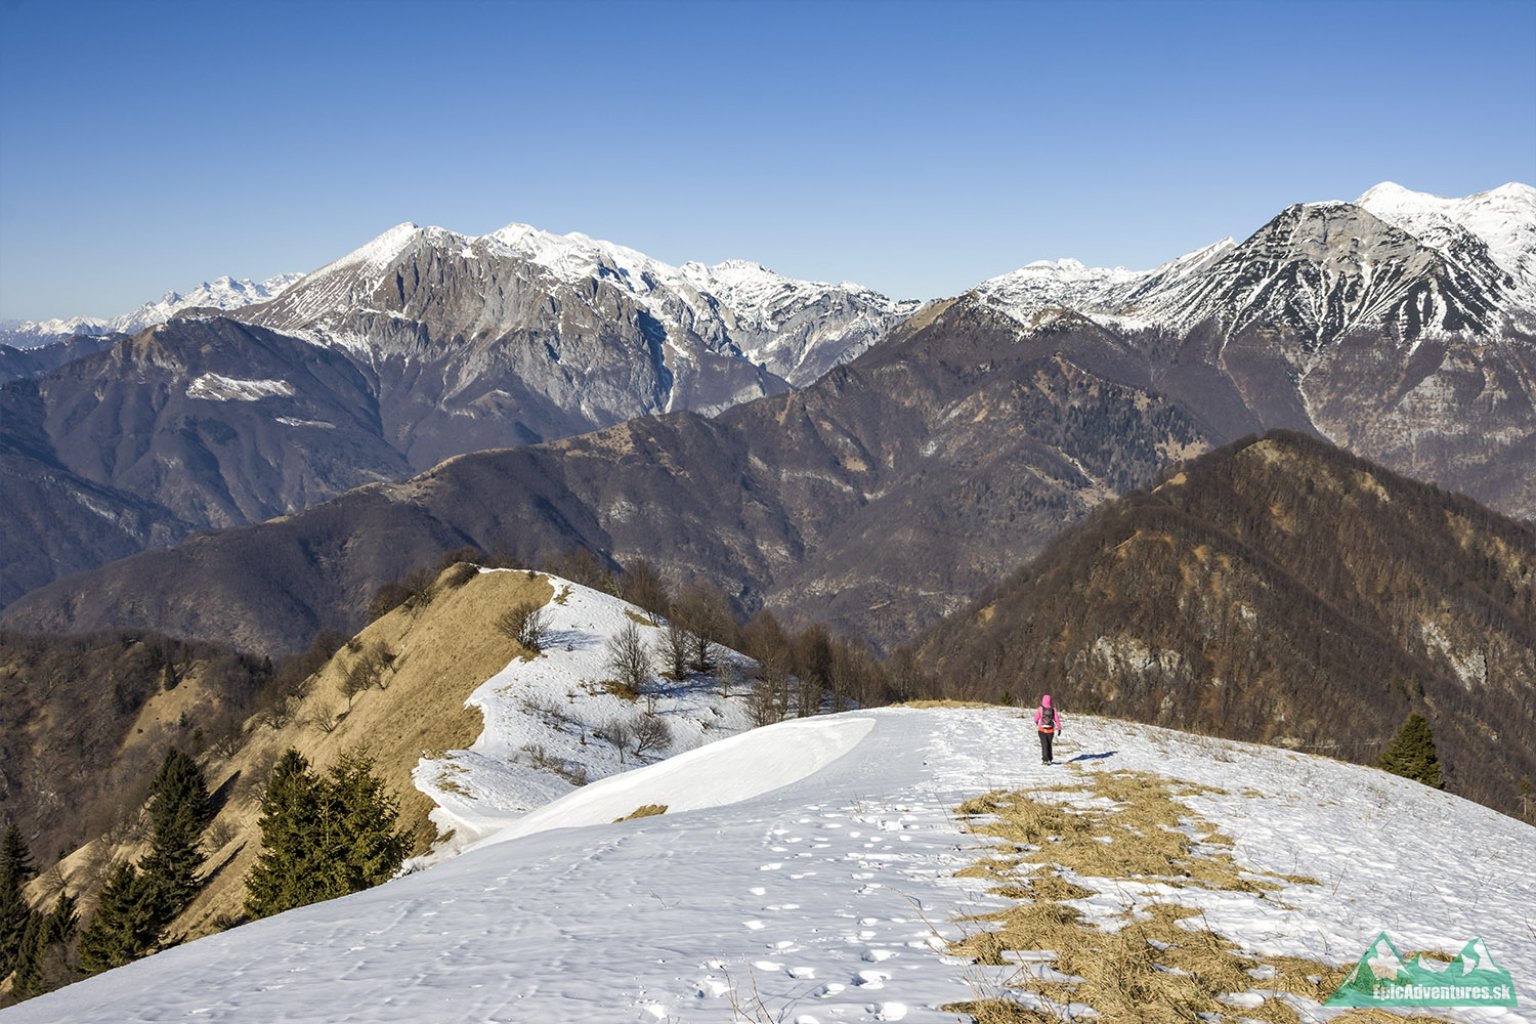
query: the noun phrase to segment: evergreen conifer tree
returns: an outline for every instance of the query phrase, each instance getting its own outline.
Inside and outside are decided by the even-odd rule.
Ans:
[[[18,826],[12,823],[7,829],[0,847],[0,980],[4,979],[15,967],[21,952],[26,929],[33,914],[24,897],[23,887],[37,873],[30,852]]]
[[[160,929],[160,915],[157,910],[155,892],[133,865],[125,863],[119,865],[99,895],[95,913],[81,935],[79,947],[80,963],[83,970],[92,974],[125,964],[149,954],[154,949]]]
[[[398,806],[372,771],[373,762],[366,757],[347,754],[322,779],[316,776],[303,756],[290,749],[275,768],[262,804],[262,852],[247,878],[246,910],[256,918],[368,888],[392,877],[409,851],[409,836],[396,833]]]
[[[1435,788],[1441,788],[1441,771],[1430,725],[1422,714],[1413,711],[1383,751],[1377,767]]]
[[[161,928],[169,924],[188,904],[199,888],[197,873],[205,858],[200,846],[201,835],[212,817],[211,802],[202,770],[191,757],[173,747],[167,753],[150,791],[149,813],[151,824],[150,851],[140,863],[145,882],[153,894],[154,906]]]
[[[324,898],[333,898],[380,884],[393,876],[409,852],[410,838],[395,831],[398,815],[398,804],[386,791],[381,780],[372,772],[373,762],[368,758],[348,753],[332,768],[322,791],[329,806],[325,817],[331,822],[333,831],[328,844],[336,853],[330,860],[331,872]]]
[[[59,896],[52,911],[46,913],[32,912],[24,932],[14,970],[10,977],[10,996],[15,1002],[26,1000],[64,986],[77,979],[79,975],[73,944],[78,922],[77,900],[65,891]]]
[[[315,890],[320,859],[313,845],[320,803],[319,785],[306,759],[294,749],[289,749],[275,766],[262,800],[259,824],[262,846],[257,862],[246,878],[247,898],[244,906],[252,917],[259,918],[321,899]]]
[[[42,992],[42,961],[47,942],[47,918],[35,913],[29,916],[20,941],[11,976],[11,994],[19,1000],[30,998]]]

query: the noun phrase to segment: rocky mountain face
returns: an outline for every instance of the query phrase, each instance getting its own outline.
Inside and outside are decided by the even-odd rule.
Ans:
[[[768,605],[792,621],[811,618],[884,642],[896,641],[948,611],[1039,548],[1046,538],[1108,497],[1150,481],[1158,467],[1208,447],[1208,433],[1191,415],[1134,383],[1134,364],[1117,338],[1081,318],[1063,317],[1027,330],[969,297],[928,309],[858,359],[800,391],[762,399],[708,419],[687,412],[640,419],[563,441],[456,458],[406,482],[366,487],[284,520],[197,537],[169,551],[150,552],[36,591],[8,608],[5,621],[14,628],[76,630],[107,622],[156,622],[175,635],[221,638],[245,650],[297,650],[319,626],[354,627],[377,586],[464,544],[525,561],[566,548],[584,547],[620,561],[644,556],[676,580],[702,575],[723,583],[745,610]]]
[[[1289,746],[1370,763],[1412,710],[1431,719],[1451,790],[1516,814],[1520,781],[1536,772],[1536,532],[1464,498],[1415,482],[1301,434],[1277,432],[1203,455],[1154,487],[1116,499],[1051,542],[1041,555],[927,634],[920,656],[950,696],[995,699],[1006,693],[1030,704],[1049,691],[1062,707]]]
[[[617,245],[516,226],[479,238],[404,225],[330,265],[283,286],[273,299],[221,317],[193,308],[90,359],[89,347],[107,343],[81,338],[25,352],[1,350],[0,371],[14,382],[0,389],[0,436],[12,489],[0,531],[9,551],[0,603],[53,579],[198,530],[242,524],[290,513],[364,483],[407,476],[458,454],[564,437],[649,413],[681,408],[716,412],[749,398],[782,392],[857,354],[915,307],[854,286],[793,281],[746,262],[674,268]]]
[[[793,281],[746,261],[674,268],[627,248],[577,235],[562,236],[515,224],[479,238],[403,224],[359,250],[308,276],[272,302],[238,313],[247,321],[352,353],[369,364],[379,379],[379,400],[390,438],[418,470],[465,451],[554,438],[648,414],[687,409],[710,415],[743,401],[809,383],[826,370],[857,355],[918,304],[894,301],[857,286]]]

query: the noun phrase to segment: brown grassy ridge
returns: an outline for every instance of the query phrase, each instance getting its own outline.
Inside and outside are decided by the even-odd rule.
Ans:
[[[322,772],[347,752],[364,752],[375,760],[375,771],[400,803],[400,827],[414,832],[421,853],[436,835],[427,815],[436,805],[412,785],[411,774],[419,759],[470,746],[484,729],[480,713],[463,704],[473,690],[525,651],[496,627],[497,617],[520,602],[547,603],[555,594],[546,576],[516,571],[465,574],[449,567],[431,588],[429,600],[396,608],[370,624],[309,680],[303,697],[281,721],[254,719],[234,753],[205,767],[210,789],[219,791],[223,803],[207,834],[211,851],[205,868],[208,884],[172,929],[193,938],[220,930],[243,914],[244,878],[259,853],[259,804],[272,766],[287,748],[295,748]],[[71,891],[89,893],[103,863],[137,856],[138,848],[110,847],[99,840],[76,852],[60,866]],[[353,695],[349,703],[342,684],[356,662],[380,646],[394,657],[376,685]]]
[[[1230,839],[1193,813],[1179,798],[1217,790],[1139,772],[1076,771],[1073,782],[1032,793],[995,791],[967,801],[956,810],[970,831],[999,840],[959,875],[992,879],[991,893],[1016,902],[1000,910],[961,919],[987,927],[950,944],[950,952],[993,967],[1018,963],[1022,953],[1029,964],[1005,980],[1000,991],[977,991],[976,998],[944,1009],[969,1014],[980,1024],[1055,1024],[1087,1004],[1103,1024],[1255,1020],[1273,1024],[1300,1024],[1305,1019],[1277,993],[1323,1002],[1351,969],[1300,958],[1253,955],[1205,925],[1197,910],[1171,903],[1150,901],[1123,915],[1108,930],[1093,925],[1071,902],[1095,893],[1080,882],[1156,882],[1181,888],[1247,892],[1274,900],[1286,885],[1316,885],[1315,879],[1249,870],[1233,859]],[[1437,1020],[1368,1008],[1330,1018],[1352,1024]],[[1253,991],[1264,995],[1261,1005],[1240,1007],[1222,998]]]

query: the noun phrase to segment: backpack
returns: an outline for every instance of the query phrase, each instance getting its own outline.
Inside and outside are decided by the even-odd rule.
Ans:
[[[1047,731],[1053,731],[1055,727],[1055,708],[1047,706],[1041,708],[1040,729]]]

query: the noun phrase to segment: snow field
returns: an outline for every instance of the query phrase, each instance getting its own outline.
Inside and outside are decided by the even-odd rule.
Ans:
[[[1097,892],[1079,905],[1109,914],[1157,897],[1199,906],[1211,928],[1255,952],[1287,952],[1340,964],[1353,963],[1385,928],[1402,949],[1457,949],[1475,935],[1512,974],[1523,1004],[1536,1000],[1536,868],[1529,857],[1536,829],[1454,797],[1354,765],[1117,722],[1070,715],[1060,744],[1064,765],[1040,766],[1030,725],[1005,709],[883,709],[781,723],[578,791],[461,856],[352,897],[298,910],[181,947],[7,1011],[10,1021],[701,1022],[766,1019],[818,1024],[846,1021],[955,1021],[938,1007],[996,987],[1007,968],[977,968],[943,952],[963,932],[957,918],[1002,906],[983,879],[954,877],[991,843],[962,831],[952,812],[964,800],[993,789],[1041,789],[1093,772],[1134,768],[1225,790],[1184,799],[1192,810],[1235,840],[1236,859],[1255,869],[1316,878],[1267,895],[1175,889],[1123,881],[1074,879]],[[614,824],[601,822],[609,809],[696,798],[696,808]],[[1526,1019],[1516,1010],[1442,1010],[1450,1020],[1512,1022]],[[1043,970],[1041,951],[1019,951],[1019,960]],[[1334,1012],[1304,1007],[1303,1019],[1327,1020]],[[731,784],[744,767],[763,778]]]

